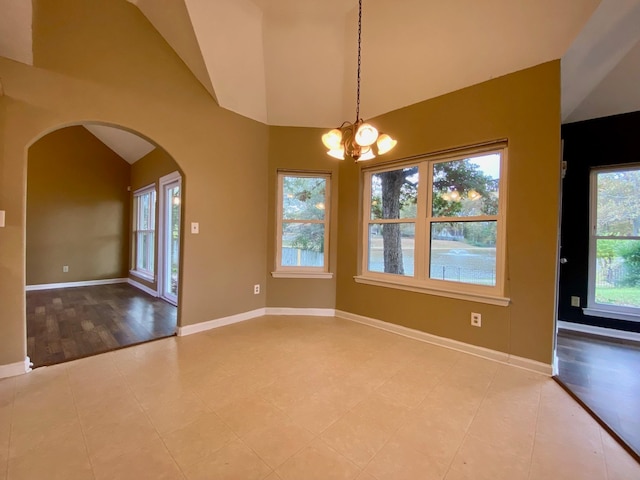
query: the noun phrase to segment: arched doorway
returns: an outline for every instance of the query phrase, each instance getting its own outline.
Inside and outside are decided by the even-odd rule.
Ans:
[[[158,145],[139,134],[113,125],[84,123],[65,126],[44,134],[29,146],[27,168],[26,249],[26,288],[27,352],[35,367],[58,363],[175,334],[178,321],[179,285],[181,259],[182,173],[173,158]],[[173,297],[164,296],[161,275],[166,269],[165,244],[172,260],[170,274]],[[172,198],[168,204],[162,200],[167,177],[173,180]]]

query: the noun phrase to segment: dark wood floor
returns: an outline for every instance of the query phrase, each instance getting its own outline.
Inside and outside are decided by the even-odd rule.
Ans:
[[[558,379],[567,387],[622,439],[636,454],[636,458],[640,458],[640,344],[607,339],[603,337],[595,336],[559,329],[557,346],[558,362]]]
[[[125,283],[118,284],[33,291],[26,292],[27,324],[27,352],[35,367],[54,364],[172,335],[176,332],[177,307],[157,298],[153,297]]]

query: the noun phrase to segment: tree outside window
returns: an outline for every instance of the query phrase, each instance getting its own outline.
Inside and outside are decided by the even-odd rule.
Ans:
[[[278,240],[277,270],[302,270],[327,272],[328,268],[327,255],[329,219],[329,194],[330,176],[324,173],[320,174],[292,173],[280,172],[278,176],[279,189]]]
[[[434,285],[441,281],[475,285],[492,289],[500,289],[502,284],[501,271],[503,248],[501,240],[503,217],[500,206],[501,169],[504,147],[472,155],[444,157],[424,160],[394,168],[372,168],[365,172],[365,226],[363,275],[413,280],[426,285]]]
[[[640,307],[640,167],[636,165],[631,166],[594,170],[592,174],[592,221],[590,251],[590,286],[589,305],[638,314]]]

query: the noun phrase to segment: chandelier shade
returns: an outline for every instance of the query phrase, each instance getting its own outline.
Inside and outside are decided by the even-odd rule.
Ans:
[[[381,156],[393,149],[398,142],[387,134],[380,134],[375,127],[361,119],[359,115],[360,103],[361,57],[362,4],[362,0],[359,0],[358,21],[358,52],[357,75],[356,114],[356,119],[353,123],[346,121],[339,127],[331,130],[322,136],[322,142],[328,150],[327,154],[341,160],[348,156],[357,161],[370,160],[376,157],[376,153]]]

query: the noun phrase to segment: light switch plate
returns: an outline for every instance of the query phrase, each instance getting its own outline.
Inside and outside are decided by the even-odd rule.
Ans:
[[[198,234],[199,232],[199,223],[197,222],[192,222],[191,225],[191,233],[194,234]]]

